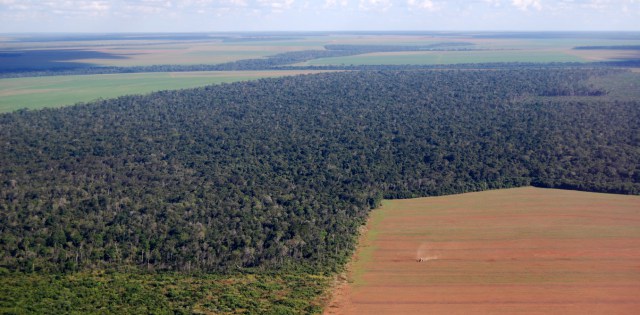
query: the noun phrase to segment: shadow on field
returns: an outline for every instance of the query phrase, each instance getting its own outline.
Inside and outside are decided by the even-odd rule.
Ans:
[[[0,51],[0,72],[10,72],[40,70],[63,69],[71,69],[96,66],[88,63],[77,62],[78,60],[87,59],[127,59],[128,57],[121,55],[111,54],[97,51],[85,50],[63,49],[61,50],[20,50]]]

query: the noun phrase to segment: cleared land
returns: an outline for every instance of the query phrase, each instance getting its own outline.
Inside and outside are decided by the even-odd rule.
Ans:
[[[263,57],[289,51],[312,49],[318,49],[322,47],[321,43],[302,41],[298,42],[286,41],[257,41],[225,43],[219,40],[201,41],[149,41],[127,40],[114,40],[99,42],[88,41],[76,42],[18,42],[0,43],[0,51],[36,52],[44,50],[49,51],[48,56],[54,56],[56,51],[61,52],[75,52],[79,57],[72,59],[64,59],[64,61],[93,66],[143,66],[163,64],[215,64],[247,59]],[[33,64],[34,60],[26,60],[24,64]],[[60,59],[52,58],[50,62],[59,62]]]
[[[8,112],[23,108],[34,109],[49,107],[55,107],[90,101],[100,98],[108,98],[131,94],[142,94],[162,90],[189,88],[213,84],[236,82],[269,77],[273,77],[311,73],[317,73],[322,71],[243,71],[239,72],[169,72],[147,73],[91,75],[78,75],[0,79],[0,112]]]
[[[215,64],[247,59],[260,58],[284,52],[309,49],[307,46],[299,46],[294,43],[290,46],[265,43],[250,45],[236,45],[216,43],[207,43],[205,44],[175,44],[152,47],[139,46],[139,47],[114,47],[98,48],[97,50],[104,53],[117,54],[127,58],[119,59],[89,59],[77,60],[80,62],[93,64],[103,66],[128,66],[147,65],[170,64]]]
[[[372,213],[367,234],[362,240],[351,269],[350,283],[339,289],[325,313],[330,314],[578,314],[632,314],[640,311],[640,197],[533,188],[519,188],[441,197],[385,201],[382,208]]]
[[[351,56],[330,58],[323,58],[311,60],[299,65],[366,65],[383,64],[392,65],[415,64],[421,65],[442,64],[479,63],[504,62],[584,62],[587,60],[580,57],[557,51],[504,50],[489,50],[487,51],[441,51],[419,52],[394,52],[374,53]]]
[[[353,57],[344,62],[340,59],[322,59],[308,63],[315,65],[343,63],[354,64],[378,64],[380,59],[384,64],[423,64],[468,62],[521,61],[543,62],[550,61],[596,61],[636,57],[638,52],[602,51],[573,51],[572,48],[578,46],[593,46],[640,45],[640,40],[619,40],[591,38],[484,38],[478,34],[401,35],[343,34],[327,34],[307,35],[301,34],[283,38],[265,37],[264,41],[256,38],[223,40],[214,35],[201,37],[197,39],[174,38],[156,39],[116,39],[74,40],[73,36],[64,41],[0,41],[0,52],[27,52],[34,53],[45,50],[51,59],[34,60],[30,57],[23,61],[25,66],[40,68],[48,64],[54,68],[60,62],[72,63],[66,67],[99,66],[145,66],[163,64],[215,64],[254,58],[260,58],[284,52],[306,50],[320,50],[326,45],[426,45],[449,42],[454,43],[464,42],[474,44],[466,48],[487,49],[492,51],[458,52],[450,52],[375,54]],[[70,52],[78,56],[69,59]],[[62,58],[53,56],[66,53]],[[366,58],[359,62],[360,57]]]
[[[631,51],[613,50],[567,50],[567,53],[589,61],[600,61],[621,60],[640,59],[640,51],[630,50]]]

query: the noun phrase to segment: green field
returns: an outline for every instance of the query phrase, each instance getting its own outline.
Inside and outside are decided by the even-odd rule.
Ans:
[[[480,63],[503,62],[585,62],[585,59],[558,51],[505,50],[500,50],[496,51],[446,51],[424,52],[403,52],[373,53],[360,55],[341,57],[315,59],[298,65],[372,65],[377,64],[396,65],[413,64],[422,65],[445,64]]]
[[[36,109],[69,105],[81,102],[86,102],[100,98],[109,98],[132,94],[142,94],[162,90],[189,88],[213,84],[225,83],[263,78],[318,72],[319,71],[245,71],[241,72],[191,72],[169,73],[164,72],[152,73],[87,75],[54,76],[0,79],[0,112],[8,112],[24,108]]]

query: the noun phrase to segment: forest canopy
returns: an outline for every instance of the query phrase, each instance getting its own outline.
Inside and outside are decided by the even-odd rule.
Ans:
[[[596,69],[527,69],[523,70],[459,70],[365,71],[316,74],[123,97],[58,109],[20,111],[0,116],[0,267],[25,271],[65,271],[127,266],[155,270],[198,271],[227,271],[246,268],[269,270],[285,268],[332,270],[344,262],[353,248],[357,230],[370,210],[384,198],[408,198],[531,185],[628,194],[640,194],[640,100],[613,98],[607,90],[593,84],[593,80],[615,74],[618,70]]]

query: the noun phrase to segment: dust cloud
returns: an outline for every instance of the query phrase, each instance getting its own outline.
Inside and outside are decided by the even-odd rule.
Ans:
[[[439,254],[430,246],[428,242],[422,242],[418,248],[416,252],[416,261],[419,262],[426,262],[432,260],[438,259],[439,258]]]

